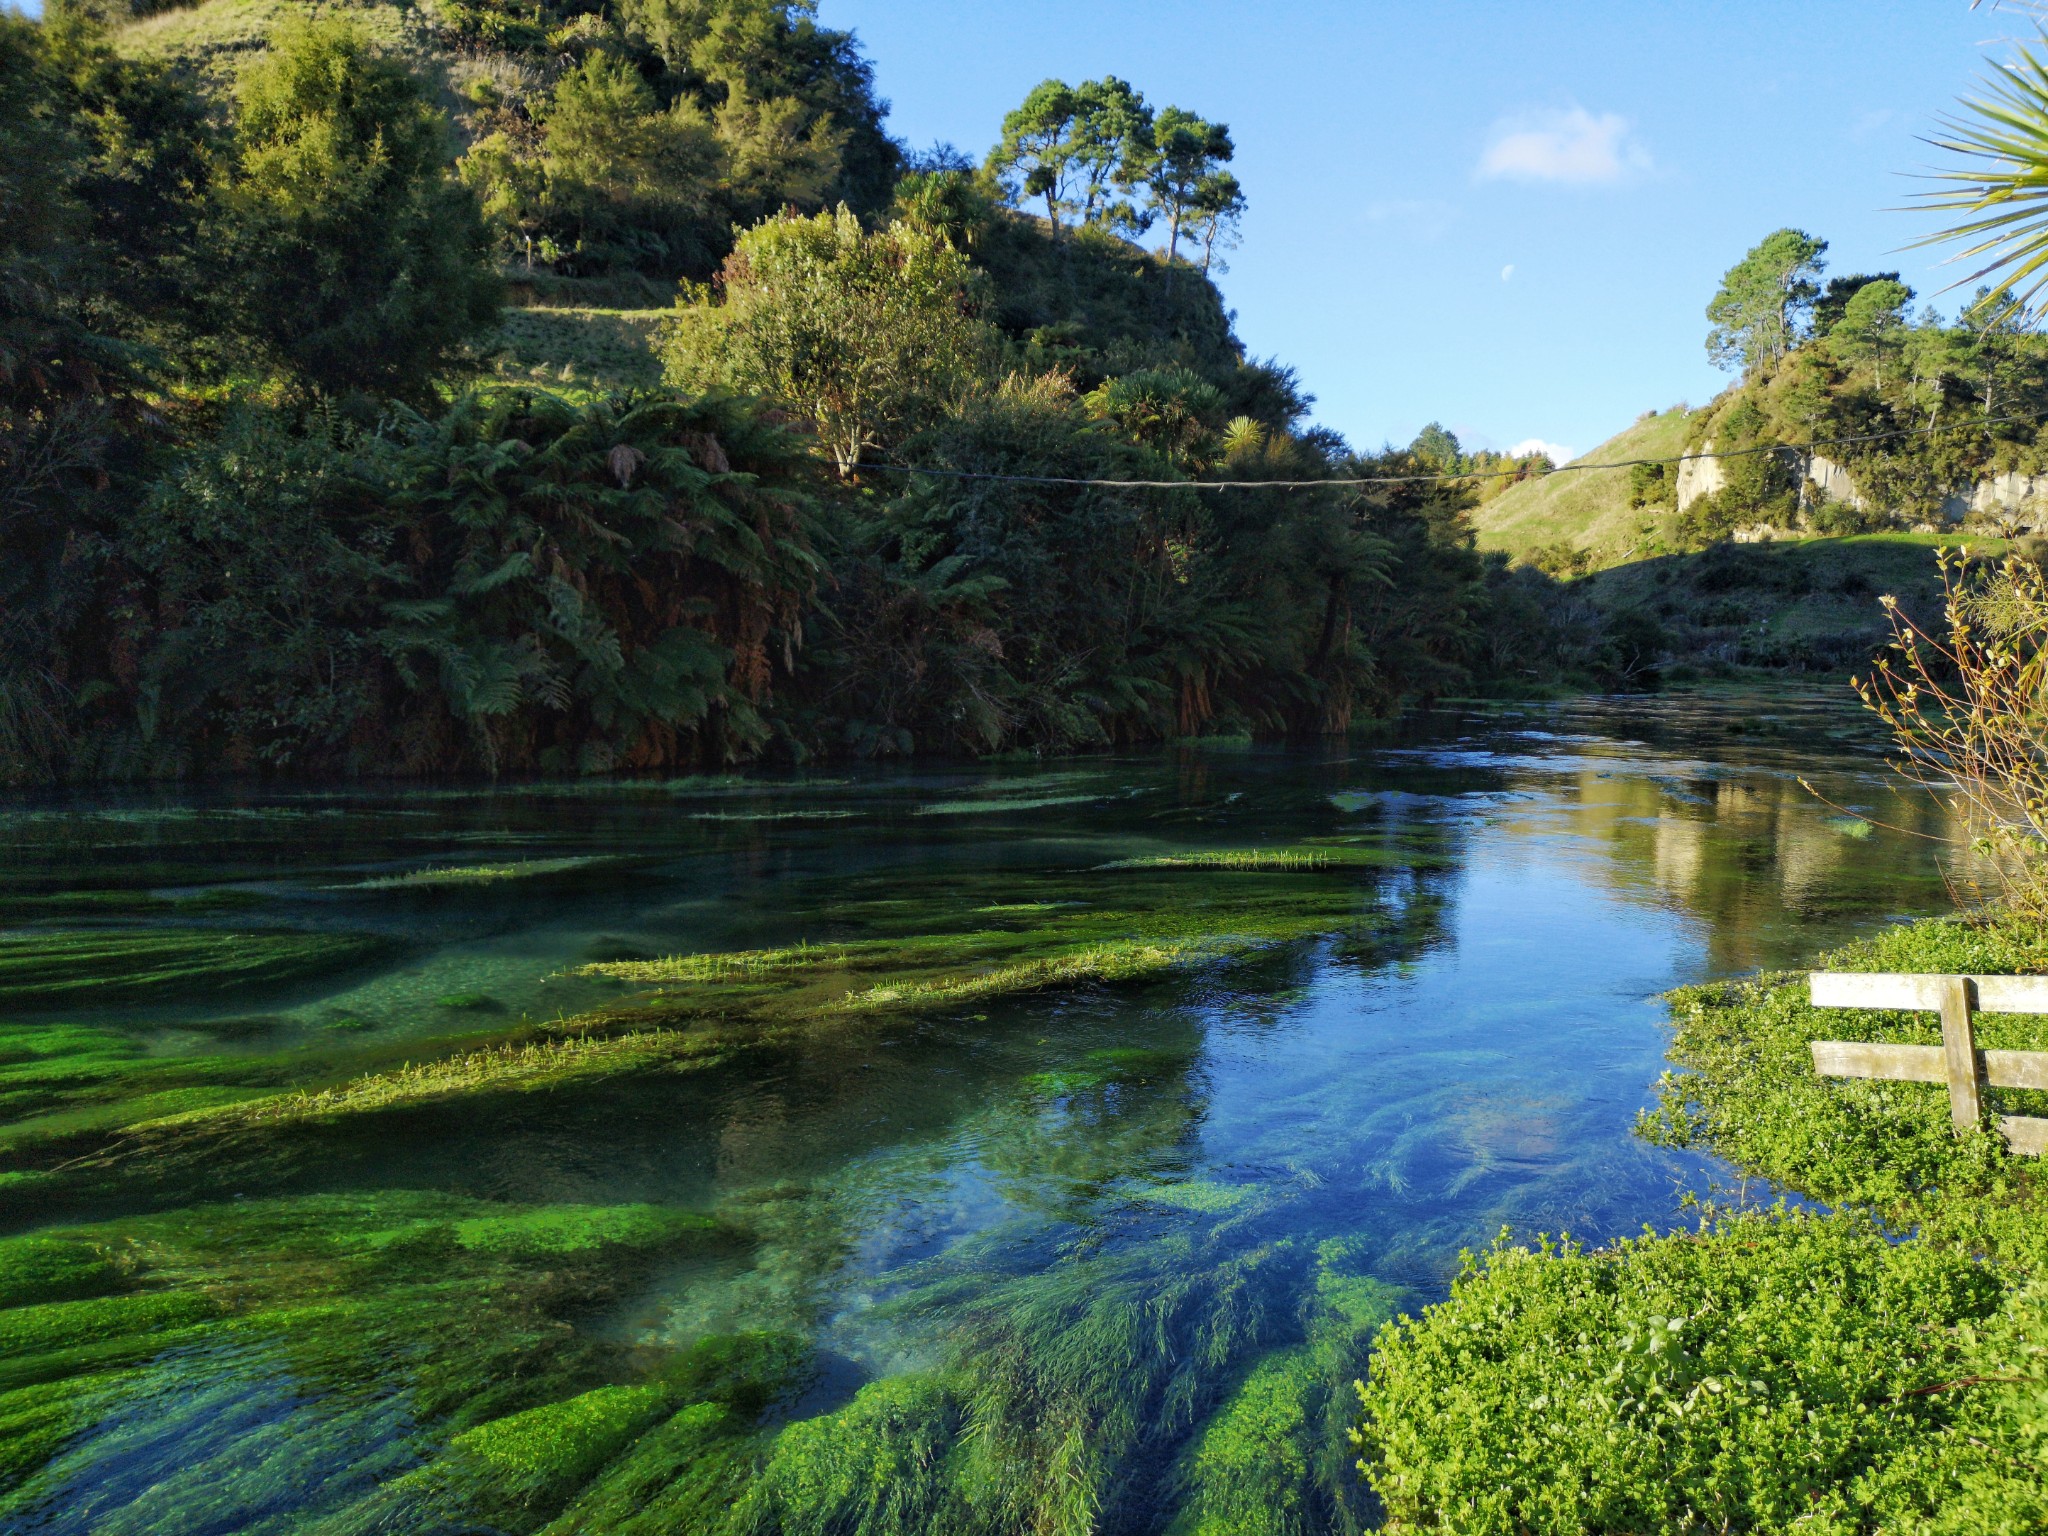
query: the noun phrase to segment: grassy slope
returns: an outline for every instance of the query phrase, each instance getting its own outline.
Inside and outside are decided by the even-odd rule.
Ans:
[[[163,11],[115,28],[116,45],[131,55],[190,64],[223,82],[248,58],[261,50],[276,27],[291,16],[345,14],[360,23],[381,45],[404,56],[438,82],[443,106],[460,120],[461,104],[448,82],[474,66],[441,50],[427,21],[419,11],[374,0],[205,0],[196,6]],[[667,310],[569,306],[509,309],[500,336],[482,347],[498,377],[592,386],[648,386],[659,382],[659,366],[651,347],[652,323]]]
[[[1628,506],[1628,472],[1621,469],[1555,475],[1515,485],[1471,514],[1481,546],[1521,556],[1540,546],[1563,541],[1595,552],[1602,564],[1624,559],[1646,514]],[[1681,453],[1689,414],[1680,408],[1646,417],[1581,457],[1587,462],[1673,457]]]
[[[1654,616],[1670,638],[1674,656],[1765,665],[1857,666],[1891,635],[1879,597],[1894,594],[1907,612],[1924,623],[1939,617],[1941,602],[1935,548],[1963,541],[1936,536],[1898,533],[1720,546],[1700,554],[1661,556],[1599,571],[1572,584],[1572,591],[1606,613],[1635,608]],[[1970,541],[1971,550],[1996,557],[2004,551],[2000,540]]]
[[[425,62],[432,50],[417,12],[375,0],[206,0],[195,6],[162,11],[118,26],[113,34],[116,47],[132,56],[193,63],[212,71],[229,72],[241,57],[260,50],[270,34],[286,17],[340,13],[352,17],[382,44]]]
[[[581,382],[626,386],[652,386],[660,381],[660,365],[653,349],[653,326],[672,311],[664,309],[628,310],[575,307],[509,309],[495,345],[503,349],[495,361],[500,376],[545,378],[550,382]]]

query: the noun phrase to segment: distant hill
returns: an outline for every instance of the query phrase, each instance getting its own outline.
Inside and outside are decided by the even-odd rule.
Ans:
[[[1502,550],[1521,558],[1539,547],[1564,542],[1593,553],[1595,567],[1625,561],[1638,541],[1641,526],[1655,514],[1629,505],[1629,473],[1624,469],[1558,473],[1515,484],[1471,513],[1481,547]],[[1681,406],[1643,417],[1621,433],[1579,457],[1585,463],[1680,455],[1691,414]]]

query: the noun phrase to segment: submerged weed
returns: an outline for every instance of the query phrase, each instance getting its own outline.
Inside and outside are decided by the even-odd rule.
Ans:
[[[1216,850],[1126,859],[1104,866],[1111,869],[1202,869],[1303,871],[1329,869],[1335,861],[1329,849],[1249,849],[1245,850]]]
[[[1209,942],[1101,944],[1070,953],[995,968],[984,973],[881,985],[846,994],[844,1005],[848,1010],[903,1009],[949,1005],[1058,987],[1145,979],[1243,947],[1219,940]]]
[[[373,891],[469,887],[543,876],[588,868],[602,861],[588,857],[560,857],[551,859],[525,860],[507,864],[483,864],[429,868],[400,875],[375,878],[331,888],[338,890]]]
[[[493,1045],[440,1060],[369,1074],[337,1087],[277,1094],[215,1108],[203,1108],[139,1122],[131,1128],[140,1136],[248,1129],[409,1106],[469,1094],[544,1088],[571,1081],[648,1067],[676,1054],[682,1043],[671,1031],[651,1030],[612,1036],[582,1036]]]
[[[238,932],[201,928],[152,928],[23,932],[0,936],[0,1010],[190,1000],[279,986],[343,970],[387,954],[392,945],[372,936],[297,932]]]
[[[814,945],[805,942],[785,948],[672,956],[663,958],[602,961],[577,966],[570,974],[580,976],[599,976],[633,983],[658,984],[766,979],[816,967],[844,965],[849,955],[848,946]]]

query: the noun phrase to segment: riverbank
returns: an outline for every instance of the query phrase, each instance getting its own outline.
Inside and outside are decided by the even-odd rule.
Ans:
[[[1674,1061],[1641,1128],[1654,1143],[1709,1150],[1731,1163],[1743,1183],[1701,1193],[1698,1230],[1592,1250],[1548,1240],[1534,1250],[1503,1242],[1467,1260],[1449,1301],[1380,1334],[1356,1440],[1393,1530],[1684,1532],[1719,1529],[1974,1532],[2039,1530],[2048,1516],[2040,1459],[2048,1416],[2048,1178],[2035,1160],[2012,1157],[1989,1130],[1955,1138],[1941,1087],[1816,1077],[1806,1042],[1841,1035],[1844,1015],[1810,1006],[1801,971],[1693,987],[1673,995]],[[2032,975],[2048,970],[2048,934],[2032,923],[1943,919],[1901,927],[1815,960],[1814,969]],[[1857,1012],[1854,1038],[1938,1044],[1934,1015]],[[1985,1049],[2048,1049],[2048,1018],[1982,1015],[1979,1042]],[[1753,1207],[1749,1178],[1833,1208]],[[2041,1114],[2048,1094],[1990,1089],[1995,1111]]]

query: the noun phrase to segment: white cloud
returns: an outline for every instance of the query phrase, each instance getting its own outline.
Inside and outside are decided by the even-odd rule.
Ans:
[[[1502,268],[1500,276],[1502,282],[1507,282],[1511,280],[1516,269],[1514,263],[1509,263]]]
[[[1629,120],[1615,113],[1592,114],[1579,106],[1500,119],[1494,126],[1475,173],[1479,178],[1580,185],[1616,184],[1651,169],[1651,157],[1633,137]]]
[[[1520,457],[1540,453],[1548,456],[1554,465],[1561,466],[1576,457],[1576,451],[1566,446],[1531,437],[1515,444],[1506,450],[1511,457]]]

